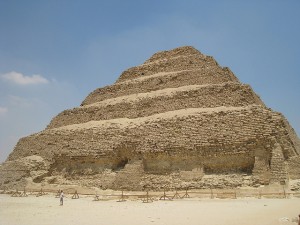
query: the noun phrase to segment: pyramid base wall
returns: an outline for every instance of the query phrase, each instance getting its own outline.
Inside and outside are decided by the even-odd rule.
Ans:
[[[300,157],[299,155],[294,157],[293,157],[288,160],[288,170],[289,178],[292,179],[300,179]]]

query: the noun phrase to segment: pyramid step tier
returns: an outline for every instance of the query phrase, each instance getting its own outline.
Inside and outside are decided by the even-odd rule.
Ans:
[[[230,82],[239,82],[234,77],[233,73],[227,68],[219,68],[214,71],[205,68],[200,70],[188,70],[173,72],[162,72],[151,76],[147,76],[141,77],[127,81],[123,82],[117,83],[113,85],[97,89],[88,95],[81,105],[86,105],[91,104],[102,101],[106,99],[114,98],[127,95],[142,93],[169,88],[175,88],[183,86],[192,85],[219,84]]]
[[[294,145],[288,137],[287,129],[280,114],[271,111],[261,106],[253,105],[245,107],[222,107],[203,109],[186,109],[163,113],[147,117],[132,119],[124,118],[102,121],[92,121],[81,124],[76,124],[48,130],[20,139],[13,153],[9,157],[9,161],[22,157],[33,155],[39,155],[47,159],[52,159],[55,154],[82,155],[94,155],[100,158],[110,158],[113,160],[120,150],[129,145],[128,150],[133,155],[157,153],[172,155],[183,154],[197,156],[216,156],[240,154],[244,154],[252,157],[260,151],[264,154],[269,154],[270,142],[274,142],[274,139],[283,146],[284,156],[287,158],[295,155],[296,153]],[[258,147],[261,143],[264,147]]]
[[[218,64],[214,59],[214,58],[210,56],[205,56],[199,52],[195,54],[195,53],[187,55],[181,55],[174,57],[166,58],[162,60],[158,60],[151,62],[145,61],[147,62],[143,64],[135,67],[130,68],[122,73],[116,83],[137,78],[143,76],[148,76],[162,72],[172,72],[185,70],[200,69],[207,69],[211,71],[215,71],[222,68]]]
[[[196,85],[184,86],[177,88],[170,88],[144,93],[130,95],[109,99],[82,107],[66,110],[61,113],[57,116],[53,118],[47,128],[49,129],[63,126],[73,124],[83,123],[94,120],[94,121],[121,118],[133,118],[149,116],[155,114],[187,108],[214,108],[220,106],[231,106],[235,107],[240,106],[245,106],[255,104],[264,106],[264,105],[257,95],[253,92],[250,86],[237,83],[222,83],[224,84],[204,85]]]

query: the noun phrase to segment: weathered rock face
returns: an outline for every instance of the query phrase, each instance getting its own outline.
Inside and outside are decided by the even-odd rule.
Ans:
[[[183,47],[172,50],[156,53],[142,65],[124,71],[115,84],[94,90],[82,103],[80,107],[63,111],[52,120],[45,130],[21,139],[5,163],[0,166],[0,185],[7,186],[22,184],[30,179],[34,182],[49,182],[63,184],[74,184],[117,189],[141,190],[145,188],[158,189],[165,186],[172,187],[219,188],[287,182],[291,179],[300,179],[300,142],[294,131],[282,115],[267,108],[264,104],[248,85],[241,84],[229,69],[220,67],[213,58],[202,54],[192,47]],[[26,161],[28,166],[19,166]]]

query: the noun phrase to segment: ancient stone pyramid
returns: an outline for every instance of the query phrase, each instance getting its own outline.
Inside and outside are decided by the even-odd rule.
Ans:
[[[73,184],[105,188],[139,190],[146,188],[159,189],[165,186],[171,187],[218,188],[244,186],[254,186],[279,182],[285,183],[292,179],[300,179],[300,145],[298,137],[283,115],[269,109],[253,91],[249,85],[242,84],[228,68],[219,66],[213,58],[202,54],[192,47],[181,47],[172,50],[159,52],[155,54],[143,64],[124,71],[115,84],[97,89],[88,95],[79,107],[63,111],[53,119],[45,130],[27,137],[20,139],[7,161],[0,166],[0,182],[1,186],[25,185],[31,182],[53,184]]]

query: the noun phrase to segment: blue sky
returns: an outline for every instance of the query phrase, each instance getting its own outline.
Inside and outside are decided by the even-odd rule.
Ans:
[[[4,161],[15,145],[19,138],[43,130],[53,117],[63,110],[78,106],[90,92],[99,87],[112,84],[125,69],[142,63],[154,53],[161,50],[166,50],[185,45],[192,45],[203,53],[214,57],[221,66],[228,66],[243,83],[250,84],[255,91],[269,107],[284,114],[298,134],[300,134],[300,69],[300,0],[255,0],[251,1],[235,0],[213,1],[191,0],[180,1],[176,0],[153,1],[133,0],[129,1],[119,0],[80,0],[26,0],[0,0],[0,162]]]

